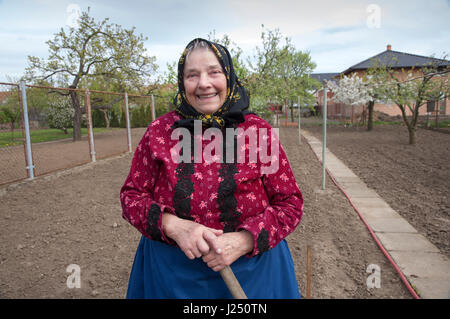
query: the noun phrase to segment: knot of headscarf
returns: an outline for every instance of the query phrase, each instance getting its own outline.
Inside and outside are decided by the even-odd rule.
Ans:
[[[172,128],[174,129],[180,127],[184,127],[190,130],[194,130],[194,121],[198,120],[202,121],[203,126],[208,127],[212,127],[222,129],[228,127],[233,127],[245,121],[244,114],[250,113],[245,111],[243,112],[228,112],[222,116],[208,115],[200,115],[198,119],[186,118],[178,120],[174,124]]]
[[[221,128],[225,126],[225,121],[223,117],[221,117],[214,115],[204,114],[200,116],[200,119],[205,125],[206,126],[216,127]]]
[[[249,106],[249,98],[246,89],[243,87],[235,73],[231,56],[227,49],[223,46],[219,44],[211,42],[204,39],[198,38],[193,40],[188,44],[181,57],[178,64],[178,92],[174,99],[175,111],[184,118],[176,122],[173,127],[179,127],[194,128],[194,120],[200,120],[205,127],[214,127],[222,129],[236,125],[245,121],[244,115],[250,113],[247,109]],[[187,100],[184,85],[184,70],[188,49],[195,41],[202,41],[207,43],[218,59],[221,65],[227,80],[227,96],[225,102],[217,111],[212,114],[204,114],[199,112],[192,107]]]

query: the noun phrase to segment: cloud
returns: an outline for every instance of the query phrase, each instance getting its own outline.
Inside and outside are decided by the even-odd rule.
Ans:
[[[269,29],[279,28],[282,33],[288,36],[292,36],[312,32],[319,29],[337,27],[345,27],[359,25],[365,21],[365,5],[361,1],[353,0],[346,1],[344,7],[341,1],[327,1],[323,0],[307,1],[271,0],[262,0],[258,1],[252,0],[245,1],[231,0],[231,6],[235,5],[237,7],[236,14],[241,22],[240,25],[252,25],[258,28],[262,23]]]
[[[255,47],[261,44],[261,23],[268,29],[279,28],[282,35],[291,37],[294,45],[302,51],[309,51],[317,67],[316,71],[327,72],[337,72],[383,51],[389,42],[394,50],[424,55],[435,54],[439,56],[442,52],[450,52],[449,39],[450,0],[423,1],[419,0],[376,0],[350,0],[342,1],[320,0],[309,1],[277,0],[230,0],[226,2],[207,0],[167,0],[163,1],[123,0],[102,1],[98,0],[26,0],[20,1],[0,0],[0,41],[7,44],[0,52],[0,71],[21,73],[26,65],[26,55],[47,56],[46,42],[66,24],[68,17],[67,6],[71,3],[77,3],[83,11],[90,5],[92,14],[98,22],[109,16],[111,23],[116,23],[127,29],[136,26],[136,32],[149,37],[145,44],[150,55],[156,56],[160,71],[165,71],[165,63],[177,61],[182,50],[189,41],[196,37],[205,37],[214,29],[218,38],[226,34],[244,51],[244,55],[252,55]],[[367,21],[371,13],[367,10],[374,2],[380,9],[380,28],[370,28]]]

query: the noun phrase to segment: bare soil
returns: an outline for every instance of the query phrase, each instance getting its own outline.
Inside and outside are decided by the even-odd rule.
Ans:
[[[368,132],[364,127],[356,128],[332,125],[327,128],[327,148],[340,159],[371,188],[375,190],[384,200],[424,236],[440,249],[443,254],[450,258],[450,198],[449,194],[450,184],[450,134],[419,128],[416,133],[417,140],[416,145],[408,145],[408,129],[402,125],[393,125],[375,126],[372,132]],[[322,140],[323,129],[319,126],[306,126],[306,129]]]
[[[70,137],[63,140],[39,143],[31,143],[33,164],[35,168],[34,172],[35,176],[42,175],[59,170],[77,166],[91,162],[91,157],[89,145],[88,136],[83,136],[80,141],[74,142]],[[20,146],[6,147],[0,148],[0,180],[0,185],[27,178],[26,164],[24,146]],[[128,151],[127,133],[126,129],[113,128],[108,131],[99,133],[94,133],[94,148],[96,160],[109,157]],[[141,128],[131,129],[131,138],[133,142],[138,142],[145,129]]]
[[[0,298],[124,298],[132,265],[140,234],[121,217],[119,192],[129,170],[132,156],[127,154],[40,177],[33,180],[0,187]],[[365,227],[340,191],[327,179],[327,191],[321,191],[321,166],[306,143],[299,145],[297,128],[282,128],[279,133],[305,200],[304,216],[300,225],[288,238],[302,295],[306,297],[306,257],[307,247],[311,247],[311,298],[412,298],[393,268],[378,248]],[[381,287],[368,289],[366,282],[368,276],[367,267],[372,264],[378,265],[381,270]],[[67,272],[67,267],[72,264],[80,265],[81,288],[68,288],[67,280],[71,273]],[[79,152],[74,144],[70,151]],[[135,138],[133,148],[139,140]]]

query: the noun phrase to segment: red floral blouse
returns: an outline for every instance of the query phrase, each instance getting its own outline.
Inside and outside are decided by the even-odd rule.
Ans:
[[[213,154],[200,160],[180,162],[172,159],[176,146],[180,141],[172,136],[174,122],[180,119],[179,115],[172,111],[152,122],[138,145],[133,158],[130,171],[120,192],[120,198],[123,210],[122,216],[148,238],[176,245],[174,241],[164,235],[161,222],[164,211],[225,232],[244,230],[250,231],[254,239],[254,248],[248,257],[262,253],[274,247],[297,227],[300,222],[303,211],[303,198],[285,153],[276,135],[272,135],[273,128],[267,122],[253,114],[245,115],[245,122],[238,125],[234,140],[234,162],[226,159],[228,149],[215,154],[211,139],[202,137],[202,154]],[[248,134],[243,143],[239,144],[236,139],[243,133]],[[237,153],[246,155],[236,160]],[[253,143],[249,135],[256,136]],[[221,154],[225,160],[221,164]],[[261,156],[250,156],[255,153]]]

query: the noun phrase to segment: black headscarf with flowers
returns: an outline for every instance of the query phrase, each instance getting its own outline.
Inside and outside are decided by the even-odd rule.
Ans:
[[[234,126],[240,123],[244,122],[244,115],[250,113],[248,110],[249,104],[249,97],[245,88],[244,88],[236,75],[233,65],[231,56],[229,52],[224,46],[201,38],[198,38],[191,41],[186,47],[178,63],[178,92],[174,99],[175,111],[184,118],[174,123],[174,128],[179,127],[194,128],[194,120],[201,120],[204,126],[209,127],[216,127],[221,129]],[[227,80],[227,96],[225,102],[217,111],[210,115],[201,113],[195,110],[189,103],[186,97],[184,82],[184,70],[188,48],[196,42],[206,42],[218,59],[221,65]]]

